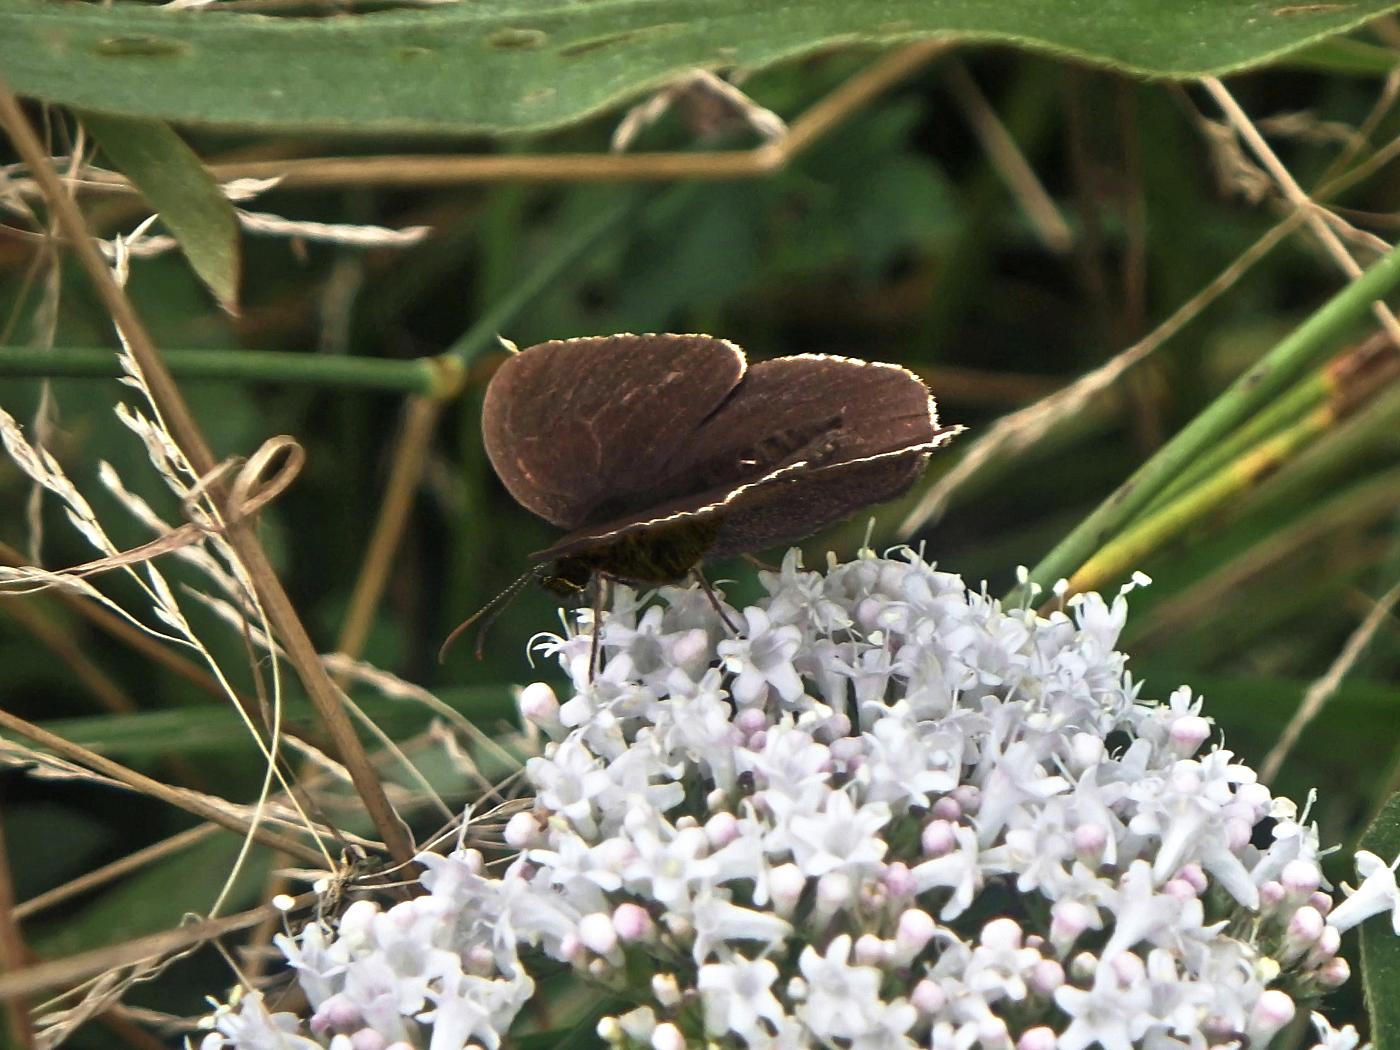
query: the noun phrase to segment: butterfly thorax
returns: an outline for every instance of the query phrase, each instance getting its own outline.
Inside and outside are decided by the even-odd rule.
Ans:
[[[597,546],[557,559],[550,574],[543,576],[541,582],[552,591],[565,595],[576,595],[582,592],[593,575],[599,574],[630,583],[657,585],[679,581],[700,564],[719,532],[721,521],[719,516],[711,514],[701,518],[683,518],[673,522],[653,524],[600,541]]]

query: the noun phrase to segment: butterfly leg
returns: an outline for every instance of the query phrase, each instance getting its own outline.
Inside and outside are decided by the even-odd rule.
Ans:
[[[590,685],[595,679],[599,665],[602,627],[602,616],[606,593],[610,589],[611,579],[602,573],[597,573],[593,579],[592,626],[588,678]]]
[[[714,591],[697,566],[690,571],[721,620],[733,635],[738,636],[741,630],[728,616]]]
[[[771,572],[777,572],[781,571],[779,566],[774,566],[751,554],[744,553],[739,556],[751,565],[761,570]]]

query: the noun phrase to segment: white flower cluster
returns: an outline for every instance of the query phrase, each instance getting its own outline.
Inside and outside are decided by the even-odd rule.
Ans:
[[[1262,1047],[1302,1008],[1347,979],[1337,918],[1319,868],[1317,830],[1219,745],[1188,688],[1161,702],[1143,700],[1116,646],[1127,602],[1082,594],[1048,615],[1002,605],[907,552],[803,571],[795,553],[762,580],[770,596],[736,615],[737,637],[697,589],[663,588],[649,605],[622,588],[601,630],[602,669],[589,681],[591,635],[547,636],[537,647],[560,660],[576,691],[562,706],[542,683],[522,690],[521,711],[553,741],[527,768],[536,804],[506,825],[506,842],[520,854],[496,875],[475,849],[424,857],[426,894],[383,911],[365,900],[349,907],[333,934],[315,923],[281,944],[313,1009],[305,1029],[292,1014],[270,1014],[256,994],[218,1012],[202,1050],[330,1047],[334,1050],[496,1050],[535,990],[534,980],[565,965],[627,1011],[599,1022],[599,1035],[616,1046],[988,1050]],[[1314,1014],[1321,1050],[1351,1050],[1358,1038]]]

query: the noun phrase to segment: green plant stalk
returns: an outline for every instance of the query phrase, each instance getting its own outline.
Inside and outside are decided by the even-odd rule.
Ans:
[[[1316,408],[1294,425],[1261,443],[1185,495],[1125,531],[1094,554],[1069,579],[1069,593],[1095,590],[1127,575],[1144,560],[1201,518],[1247,492],[1335,425],[1336,413],[1330,406]]]
[[[1330,299],[1248,371],[1150,459],[1056,546],[1034,569],[1029,580],[1048,590],[1060,577],[1080,577],[1078,570],[1133,519],[1150,501],[1195,460],[1327,356],[1348,327],[1361,320],[1375,302],[1400,283],[1400,248],[1396,248]]]
[[[1333,391],[1327,377],[1327,369],[1323,368],[1315,371],[1215,445],[1207,449],[1153,498],[1133,521],[1141,521],[1156,514],[1257,445],[1328,401]]]
[[[337,388],[353,388],[439,397],[449,380],[444,363],[434,357],[405,360],[348,357],[310,353],[227,349],[178,349],[161,351],[176,379],[292,383]],[[0,377],[113,379],[121,375],[115,349],[62,347],[50,350],[24,346],[0,346]]]
[[[1225,606],[1224,599],[1234,592],[1248,586],[1270,571],[1277,572],[1289,557],[1305,547],[1322,542],[1350,527],[1359,528],[1400,505],[1400,467],[1349,487],[1331,496],[1319,506],[1303,503],[1304,513],[1275,532],[1265,535],[1252,546],[1153,609],[1143,618],[1135,618],[1125,629],[1122,640],[1137,654],[1182,630],[1210,622],[1211,615]]]
[[[1262,441],[1285,428],[1320,405],[1330,405],[1342,419],[1372,402],[1400,376],[1400,352],[1384,333],[1378,333],[1361,344],[1339,354],[1290,389],[1192,463],[1154,498],[1135,520],[1151,515]]]
[[[1266,513],[1275,508],[1299,506],[1315,498],[1317,491],[1353,469],[1356,462],[1382,444],[1393,440],[1400,423],[1400,389],[1392,386],[1359,412],[1342,418],[1324,440],[1305,450],[1286,472],[1270,480],[1259,492],[1251,509],[1251,513]]]

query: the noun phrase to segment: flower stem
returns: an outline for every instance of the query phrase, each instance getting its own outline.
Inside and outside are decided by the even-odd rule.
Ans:
[[[1097,553],[1153,500],[1168,484],[1239,425],[1325,358],[1346,329],[1364,318],[1372,303],[1400,283],[1400,249],[1394,249],[1324,304],[1182,430],[1061,541],[1032,571],[1030,581],[1048,589],[1061,577],[1088,578],[1088,573],[1074,571],[1094,558],[1101,568],[1109,563]],[[1187,510],[1183,499],[1167,510]],[[1163,524],[1154,518],[1154,528]]]

